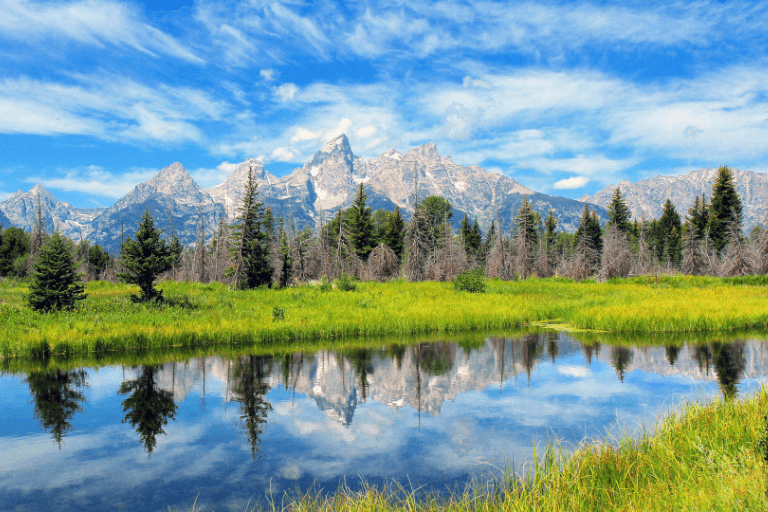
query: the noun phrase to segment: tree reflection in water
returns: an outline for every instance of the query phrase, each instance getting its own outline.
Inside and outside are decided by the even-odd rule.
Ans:
[[[54,441],[61,447],[62,440],[72,427],[71,420],[75,413],[82,410],[81,404],[86,401],[85,396],[74,388],[87,387],[85,369],[67,371],[59,370],[30,372],[26,379],[31,391],[34,403],[34,415],[41,423],[44,429],[50,432]]]
[[[247,438],[251,448],[252,457],[255,459],[258,453],[258,447],[268,413],[272,410],[272,405],[264,399],[270,388],[266,381],[272,370],[272,358],[253,356],[245,356],[235,361],[232,376],[232,386],[233,400],[241,404],[242,411],[241,418],[244,422]]]
[[[632,362],[634,355],[632,349],[620,346],[611,346],[611,360],[614,368],[621,382],[624,382],[625,370]]]
[[[734,341],[726,343],[717,342],[712,344],[712,352],[714,361],[714,365],[721,391],[726,400],[732,399],[737,397],[737,385],[745,368],[744,341]]]
[[[151,454],[156,446],[158,434],[165,434],[163,427],[167,424],[169,419],[174,419],[178,407],[174,402],[172,393],[162,389],[155,383],[155,375],[160,367],[157,366],[143,366],[137,379],[127,380],[121,384],[118,394],[131,394],[122,402],[123,410],[126,414],[123,424],[127,422],[136,429],[147,452]]]

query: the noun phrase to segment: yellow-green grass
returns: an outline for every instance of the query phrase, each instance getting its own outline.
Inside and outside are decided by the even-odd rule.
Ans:
[[[768,410],[768,391],[764,387],[759,393],[741,401],[715,401],[708,404],[692,403],[684,407],[682,412],[666,417],[653,433],[637,441],[626,438],[615,444],[605,441],[582,445],[570,457],[551,447],[523,474],[514,476],[510,473],[501,481],[489,487],[473,488],[444,497],[422,490],[413,491],[402,488],[386,491],[370,487],[360,491],[344,489],[327,497],[311,491],[304,495],[273,498],[274,509],[297,511],[393,511],[397,510],[484,511],[747,511],[768,510],[768,466],[765,461],[765,446],[758,441],[767,436],[765,415]]]
[[[133,286],[96,282],[86,284],[87,299],[73,312],[42,314],[32,311],[26,303],[27,285],[12,281],[0,282],[0,354],[2,358],[157,348],[162,347],[194,347],[211,344],[252,345],[348,339],[355,337],[408,336],[424,333],[447,333],[475,330],[519,329],[530,325],[556,324],[570,328],[621,333],[691,332],[765,328],[768,323],[768,289],[760,279],[740,281],[677,276],[658,279],[639,279],[601,283],[586,281],[578,283],[563,279],[532,279],[510,282],[490,281],[487,293],[475,294],[455,290],[451,283],[422,282],[358,283],[358,291],[323,290],[309,285],[277,290],[232,291],[222,284],[161,283],[167,304],[135,304],[129,297],[139,291]],[[283,319],[274,314],[283,309]]]

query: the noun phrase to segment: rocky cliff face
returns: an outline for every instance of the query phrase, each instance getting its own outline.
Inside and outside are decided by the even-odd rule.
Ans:
[[[717,169],[699,169],[680,176],[660,176],[635,183],[623,181],[616,185],[611,185],[591,196],[585,195],[580,200],[600,205],[605,208],[610,204],[615,188],[619,187],[632,213],[635,218],[658,219],[662,214],[663,206],[667,199],[671,200],[683,219],[697,196],[705,195],[711,200],[713,185],[717,176]],[[747,231],[756,225],[764,222],[766,214],[766,198],[768,198],[768,175],[750,171],[732,170],[737,190],[743,204],[744,226]]]

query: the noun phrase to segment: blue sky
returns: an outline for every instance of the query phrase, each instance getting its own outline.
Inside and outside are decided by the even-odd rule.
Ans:
[[[476,164],[506,175],[535,190],[576,198],[626,178],[632,181],[725,164],[735,168],[767,172],[768,138],[768,4],[757,2],[495,2],[491,1],[265,2],[134,2],[95,0],[60,2],[0,0],[0,200],[41,182],[59,198],[79,206],[107,206],[168,164],[179,160],[204,188],[220,183],[246,157],[260,157],[271,172],[280,176],[301,165],[331,137],[346,132],[355,153],[369,159],[392,147],[404,152],[421,143],[436,142],[439,152],[464,165]]]

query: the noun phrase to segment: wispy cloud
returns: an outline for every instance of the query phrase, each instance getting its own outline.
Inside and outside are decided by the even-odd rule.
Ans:
[[[47,188],[86,193],[114,199],[120,198],[132,190],[137,184],[148,180],[157,173],[157,169],[132,169],[122,172],[110,172],[98,166],[90,166],[81,168],[61,170],[63,174],[55,177],[44,175],[31,175],[25,180],[29,183],[41,184]]]
[[[86,0],[54,3],[19,0],[7,0],[3,6],[3,14],[0,18],[0,37],[28,43],[49,43],[56,40],[62,39],[90,46],[103,47],[107,45],[130,48],[155,57],[166,55],[200,64],[205,62],[177,40],[149,24],[132,4],[106,0]]]

